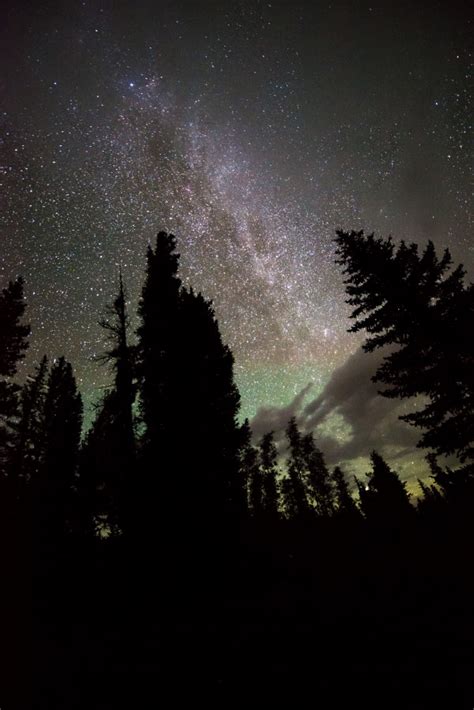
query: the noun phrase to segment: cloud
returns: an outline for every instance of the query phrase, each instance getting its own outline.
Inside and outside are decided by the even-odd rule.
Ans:
[[[257,412],[251,423],[252,432],[255,438],[259,438],[268,432],[273,431],[277,440],[281,438],[291,418],[300,416],[305,397],[314,384],[310,381],[294,398],[286,407],[260,407]]]
[[[295,416],[302,431],[314,433],[317,442],[331,465],[342,462],[349,462],[361,457],[367,458],[372,450],[376,449],[393,461],[414,451],[420,433],[397,418],[413,406],[413,402],[407,403],[382,397],[378,392],[378,386],[370,380],[383,358],[383,353],[365,353],[360,349],[349,357],[344,364],[335,370],[321,393],[305,404],[310,385],[303,388],[288,406],[283,408],[269,407],[260,409],[251,424],[256,434],[261,435],[267,431],[275,430],[277,440],[282,437],[289,418]]]
[[[384,357],[383,352],[367,353],[360,349],[349,357],[347,361],[333,373],[322,393],[306,405],[299,420],[301,427],[307,431],[315,431],[336,414],[342,418],[351,431],[351,436],[343,439],[326,434],[320,442],[321,448],[325,449],[328,459],[336,461],[348,460],[367,455],[374,449],[391,451],[391,458],[402,456],[416,446],[419,434],[413,428],[398,418],[400,414],[408,410],[407,403],[383,397],[377,392],[380,386],[372,382],[371,378]]]

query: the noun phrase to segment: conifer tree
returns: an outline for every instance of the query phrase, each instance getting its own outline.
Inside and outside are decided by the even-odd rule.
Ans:
[[[129,332],[130,326],[127,308],[127,296],[120,271],[117,295],[112,304],[106,307],[106,316],[99,322],[107,335],[108,348],[99,359],[111,366],[114,374],[113,386],[105,395],[99,407],[96,419],[86,438],[81,455],[81,492],[85,516],[89,507],[91,518],[98,517],[106,519],[110,530],[123,529],[131,512],[131,497],[134,493],[132,479],[136,477],[135,465],[135,444],[133,414],[132,408],[135,396],[134,374],[134,349],[129,342]]]
[[[18,412],[18,398],[19,386],[10,381],[16,373],[19,362],[24,358],[28,345],[28,337],[30,333],[30,327],[21,322],[26,308],[23,291],[23,282],[22,278],[18,278],[1,291],[0,296],[0,476],[4,483],[8,464],[15,442],[15,435],[12,428],[13,420]]]
[[[131,461],[130,457],[124,458],[124,454],[129,454],[129,447],[123,446],[124,442],[120,435],[122,429],[117,421],[118,404],[116,390],[111,388],[103,397],[96,407],[97,412],[94,421],[85,438],[80,454],[79,498],[82,530],[84,534],[93,534],[102,528],[107,528],[109,533],[118,533],[122,528],[120,503],[126,492],[126,475],[130,473]]]
[[[191,289],[182,288],[178,273],[178,260],[175,237],[160,231],[155,250],[149,249],[147,274],[139,310],[141,324],[138,331],[140,406],[144,428],[143,447],[146,477],[147,500],[143,500],[143,510],[148,507],[145,519],[179,519],[182,525],[185,518],[197,518],[210,522],[216,515],[245,510],[245,487],[239,473],[240,430],[237,420],[240,398],[233,377],[233,356],[228,347],[223,344],[212,304]]]
[[[439,454],[455,454],[463,461],[474,457],[474,341],[471,334],[474,311],[474,285],[464,286],[465,271],[461,265],[451,271],[452,259],[447,249],[440,260],[431,241],[420,255],[416,244],[406,245],[403,241],[396,250],[392,240],[375,239],[373,235],[365,236],[363,232],[338,232],[336,238],[338,261],[344,268],[349,304],[353,306],[354,332],[364,329],[369,334],[363,349],[369,351],[389,345],[390,349],[373,379],[388,386],[382,393],[386,396],[406,398],[420,395],[428,399],[427,404],[402,417],[406,421],[425,430],[420,441],[419,446],[432,448]]]
[[[446,500],[440,490],[434,484],[428,485],[421,480],[417,479],[423,496],[418,499],[416,507],[418,512],[423,516],[438,516]]]
[[[240,428],[240,443],[238,455],[238,474],[243,486],[245,493],[245,504],[247,512],[251,510],[251,493],[253,476],[255,468],[258,464],[257,455],[257,451],[252,444],[252,434],[248,419],[246,419]]]
[[[139,378],[141,418],[144,426],[143,449],[149,466],[168,459],[171,452],[171,441],[170,436],[176,427],[175,417],[176,403],[175,397],[179,370],[177,361],[178,351],[178,323],[181,282],[178,275],[179,254],[176,253],[176,240],[173,235],[160,232],[157,237],[155,250],[149,245],[147,253],[147,272],[138,311],[141,322],[137,332],[139,340]]]
[[[211,303],[191,289],[182,289],[179,326],[181,339],[180,376],[177,389],[179,408],[177,415],[181,429],[184,422],[188,445],[182,452],[185,456],[181,463],[181,469],[188,478],[183,490],[190,490],[192,484],[197,483],[197,491],[194,487],[192,497],[199,501],[210,516],[227,512],[243,513],[245,506],[245,489],[238,471],[238,456],[241,433],[236,421],[241,399],[233,378],[233,356],[229,348],[223,344],[218,324]]]
[[[355,501],[349,490],[348,484],[345,475],[341,468],[338,466],[334,468],[332,476],[334,482],[336,502],[336,511],[338,516],[342,516],[346,518],[355,518],[360,516],[360,514]]]
[[[119,435],[122,441],[122,455],[127,461],[133,457],[135,448],[132,409],[135,396],[133,377],[134,371],[134,349],[129,342],[130,320],[127,309],[127,295],[120,270],[119,275],[118,293],[112,304],[106,307],[106,317],[100,321],[100,325],[107,333],[107,337],[110,347],[101,358],[111,366],[114,373],[115,408],[114,420],[119,431]]]
[[[287,518],[292,519],[300,518],[308,513],[310,509],[306,487],[306,478],[307,472],[303,446],[302,438],[297,426],[296,419],[293,417],[289,422],[286,433],[289,444],[289,457],[287,463],[287,470],[281,486],[283,507]]]
[[[135,490],[132,528],[143,530],[146,535],[155,534],[157,525],[163,526],[169,518],[176,517],[179,509],[179,496],[177,486],[177,455],[184,447],[178,440],[178,432],[184,432],[184,427],[180,429],[177,415],[182,404],[177,393],[180,373],[178,324],[179,318],[181,281],[178,276],[179,255],[176,251],[176,238],[172,235],[161,231],[157,236],[155,248],[148,246],[146,275],[138,310],[140,324],[138,329],[137,364],[140,421],[142,432],[140,444],[141,457],[140,461],[141,473]]]
[[[334,496],[331,478],[322,453],[316,446],[312,434],[307,434],[302,438],[301,443],[302,450],[307,472],[308,490],[314,506],[319,516],[326,517],[332,515],[334,511]]]
[[[261,518],[264,508],[264,499],[263,476],[259,465],[258,456],[258,452],[256,448],[252,446],[249,449],[247,453],[247,465],[250,472],[248,488],[249,486],[249,506],[252,516],[256,518]]]
[[[16,374],[18,362],[23,359],[28,346],[27,339],[30,333],[30,327],[21,323],[26,307],[23,292],[23,280],[20,276],[1,291],[0,298],[0,376],[5,377],[11,377]]]
[[[373,451],[371,455],[372,471],[366,475],[367,481],[365,485],[357,480],[362,510],[367,519],[383,523],[401,523],[409,517],[413,511],[406,488],[406,484],[400,480],[398,474],[391,469],[379,453]]]
[[[434,481],[437,488],[431,487],[434,491],[439,489],[443,497],[450,506],[457,508],[465,508],[471,506],[474,498],[474,466],[472,463],[453,469],[448,466],[444,467],[439,464],[435,453],[432,452],[426,456],[431,472],[431,477]]]
[[[18,423],[16,430],[16,444],[10,469],[10,474],[21,495],[25,495],[29,484],[37,478],[43,461],[45,430],[44,411],[48,370],[47,359],[45,355],[37,367],[34,376],[28,377],[21,390]]]
[[[44,455],[41,470],[33,487],[33,493],[36,510],[39,532],[52,539],[60,537],[75,525],[77,514],[76,506],[77,468],[82,418],[82,403],[71,367],[63,356],[54,361],[49,376],[44,408]]]
[[[275,445],[273,432],[269,432],[261,438],[259,449],[260,457],[260,463],[263,480],[263,508],[267,516],[277,517],[279,513],[279,500],[277,480],[277,450]]]

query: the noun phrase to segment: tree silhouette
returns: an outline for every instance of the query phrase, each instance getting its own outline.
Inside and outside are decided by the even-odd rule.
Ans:
[[[131,514],[131,497],[134,493],[132,478],[136,473],[134,469],[135,459],[135,443],[133,413],[132,409],[135,396],[135,387],[133,379],[134,365],[134,349],[129,343],[129,333],[130,325],[127,310],[127,296],[120,271],[118,293],[111,305],[106,307],[106,316],[99,322],[107,335],[108,349],[99,359],[110,365],[114,373],[114,381],[112,389],[107,392],[101,404],[95,421],[85,440],[81,455],[81,490],[85,515],[90,509],[90,517],[106,519],[110,530],[123,530],[128,524],[128,518]]]
[[[75,495],[77,484],[77,468],[82,418],[82,404],[81,397],[77,389],[71,366],[63,356],[53,362],[48,381],[48,387],[44,407],[44,455],[42,467],[33,487],[37,509],[38,532],[48,539],[60,538],[76,524]]]
[[[211,517],[231,512],[242,513],[245,508],[245,492],[244,483],[239,475],[239,451],[241,436],[240,428],[237,423],[237,416],[240,404],[240,395],[234,382],[233,369],[234,360],[231,351],[223,342],[211,302],[191,289],[182,289],[179,319],[180,348],[178,358],[180,369],[177,392],[179,408],[176,414],[180,437],[184,424],[188,446],[180,448],[181,458],[181,470],[188,478],[182,490],[191,492],[190,500],[200,501],[200,505]]]
[[[245,496],[246,508],[251,511],[251,494],[253,482],[253,477],[255,469],[258,465],[258,457],[256,448],[252,444],[252,432],[247,417],[240,428],[240,443],[238,455],[238,474],[244,488]]]
[[[349,304],[354,307],[352,331],[366,330],[368,337],[364,345],[366,351],[387,347],[389,351],[373,379],[388,386],[381,392],[384,396],[405,398],[419,395],[428,398],[427,404],[400,418],[425,430],[418,445],[431,448],[441,454],[455,454],[463,461],[474,456],[474,347],[471,331],[474,313],[474,287],[463,283],[465,272],[462,265],[451,271],[452,259],[447,249],[440,260],[431,241],[420,256],[416,243],[408,246],[402,241],[397,250],[391,239],[375,239],[373,235],[365,236],[363,232],[337,231],[337,263],[343,265]]]
[[[443,508],[446,500],[438,487],[432,484],[429,485],[418,479],[419,486],[423,495],[417,501],[416,509],[423,516],[427,516],[435,518],[439,515]]]
[[[308,490],[314,506],[318,514],[324,517],[331,516],[334,512],[334,496],[331,478],[322,453],[316,446],[312,434],[307,434],[301,440],[301,445],[302,453],[306,467],[307,473]]]
[[[263,481],[263,508],[266,515],[272,518],[276,518],[279,513],[279,497],[277,479],[277,450],[275,445],[273,432],[269,432],[262,437],[259,445],[260,463]]]
[[[473,464],[469,464],[453,469],[448,466],[443,468],[438,462],[435,452],[432,452],[426,456],[431,472],[431,477],[436,485],[430,487],[429,492],[421,485],[425,497],[438,500],[437,492],[440,491],[443,498],[451,507],[453,510],[472,509],[474,494],[474,468]],[[427,493],[433,494],[428,496]]]
[[[257,518],[261,518],[264,508],[264,497],[263,476],[259,465],[258,454],[258,450],[251,445],[246,452],[246,466],[249,473],[248,481],[248,490],[249,508],[253,516]]]
[[[334,482],[336,503],[336,509],[337,515],[348,519],[360,517],[360,513],[353,497],[350,492],[346,478],[341,468],[338,466],[334,468],[332,476]]]
[[[6,472],[8,461],[15,443],[15,436],[12,427],[12,419],[17,413],[18,402],[17,397],[19,386],[10,380],[17,372],[18,364],[24,357],[29,344],[28,339],[30,332],[30,327],[21,322],[26,308],[23,291],[23,279],[18,277],[15,281],[10,281],[8,286],[1,291],[0,296],[0,475],[5,483]]]
[[[178,273],[179,255],[175,253],[176,241],[173,235],[159,232],[155,250],[149,248],[147,274],[139,310],[141,322],[138,332],[140,406],[144,430],[142,445],[146,480],[143,484],[146,495],[140,506],[145,520],[174,518],[180,521],[197,517],[209,523],[218,515],[245,510],[245,486],[239,475],[240,430],[237,421],[240,397],[233,378],[233,355],[223,343],[211,303],[191,289],[182,288]]]
[[[141,322],[137,331],[138,339],[138,357],[137,368],[139,395],[139,408],[143,432],[141,438],[141,480],[137,482],[135,501],[135,526],[140,525],[150,531],[166,517],[172,505],[175,510],[178,502],[173,495],[173,479],[176,480],[175,461],[179,445],[176,440],[179,429],[177,414],[182,403],[178,404],[177,392],[180,367],[178,361],[179,350],[178,337],[181,280],[178,276],[179,255],[176,251],[176,240],[174,235],[158,232],[155,249],[148,247],[146,276],[138,309],[138,314]]]
[[[308,513],[310,509],[306,488],[306,477],[307,473],[305,455],[302,438],[297,426],[296,420],[293,416],[290,420],[286,431],[286,435],[289,443],[289,457],[287,463],[287,471],[285,476],[282,481],[281,488],[283,506],[286,516],[290,519],[300,518]]]
[[[18,423],[16,427],[16,445],[12,455],[12,459],[9,474],[21,498],[25,495],[29,484],[37,478],[43,462],[45,439],[45,430],[44,411],[47,388],[48,363],[45,355],[37,367],[34,376],[28,377],[21,390]]]
[[[406,488],[406,484],[400,480],[398,474],[391,469],[379,453],[373,451],[371,455],[372,471],[366,474],[367,481],[365,485],[357,480],[362,511],[367,519],[377,522],[390,524],[399,523],[407,519],[413,511]]]
[[[139,366],[140,410],[144,426],[143,445],[145,453],[152,459],[156,449],[165,447],[171,425],[170,418],[176,385],[177,373],[177,332],[181,282],[178,275],[179,254],[175,254],[176,246],[176,238],[161,231],[157,237],[155,250],[149,245],[147,253],[147,271],[138,310],[141,322],[137,332],[139,339]]]
[[[120,406],[116,390],[112,389],[105,394],[98,405],[95,419],[84,440],[80,454],[79,492],[81,515],[81,527],[84,534],[91,534],[106,528],[110,534],[118,534],[122,529],[121,510],[120,505],[127,483],[126,477],[131,474],[131,466],[130,449],[121,437],[121,427],[117,415]]]
[[[255,518],[277,519],[279,514],[279,496],[277,480],[277,450],[275,445],[273,432],[266,433],[260,441],[257,449],[250,444],[250,430],[247,419],[243,427],[247,427],[248,436],[244,456],[244,468],[248,482],[248,489],[249,507],[252,514]]]
[[[123,440],[122,447],[122,454],[126,459],[133,458],[135,445],[134,437],[132,408],[135,396],[135,390],[133,381],[135,349],[129,343],[130,320],[127,309],[127,294],[123,281],[121,271],[119,271],[119,283],[118,292],[112,304],[106,307],[106,317],[100,321],[100,325],[106,332],[110,347],[101,358],[111,365],[115,375],[114,382],[114,387],[116,395],[116,407],[115,422]]]

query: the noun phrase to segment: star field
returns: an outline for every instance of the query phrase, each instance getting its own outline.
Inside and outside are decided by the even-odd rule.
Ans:
[[[45,352],[52,356],[64,353],[73,363],[87,403],[95,399],[110,375],[91,360],[104,347],[97,321],[114,292],[119,264],[123,271],[134,313],[143,278],[146,246],[161,228],[177,235],[183,280],[213,299],[223,336],[234,352],[244,415],[252,417],[262,405],[284,406],[311,380],[319,392],[335,368],[342,365],[360,342],[349,333],[341,274],[335,265],[332,240],[336,227],[355,228],[448,247],[472,271],[474,248],[471,236],[472,210],[471,58],[468,37],[472,27],[463,12],[435,3],[406,11],[377,4],[370,7],[306,3],[165,3],[59,2],[18,5],[6,13],[4,63],[9,69],[4,88],[1,149],[2,249],[0,272],[3,282],[20,272],[24,276],[33,332],[27,368]]]

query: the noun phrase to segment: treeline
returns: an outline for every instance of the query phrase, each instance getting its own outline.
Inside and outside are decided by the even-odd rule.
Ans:
[[[22,386],[12,381],[29,344],[30,328],[24,323],[25,303],[21,278],[9,284],[0,295],[0,477],[2,513],[9,515],[16,511],[30,513],[37,538],[46,542],[72,534],[83,536],[114,535],[152,537],[173,526],[183,531],[213,529],[247,517],[261,521],[334,519],[399,525],[416,515],[404,483],[375,450],[371,455],[372,469],[363,481],[355,480],[356,498],[342,469],[330,470],[311,433],[300,432],[295,418],[288,423],[285,463],[270,431],[255,445],[249,423],[238,424],[240,398],[233,376],[233,355],[222,339],[211,302],[181,283],[174,235],[159,232],[154,248],[148,248],[146,275],[138,308],[139,327],[132,338],[126,290],[120,273],[116,297],[100,322],[108,342],[102,358],[113,370],[113,380],[97,407],[95,422],[81,441],[82,403],[71,365],[62,356],[50,363],[44,358]],[[381,394],[394,398],[418,398],[414,412],[402,418],[424,430],[419,445],[428,449],[433,484],[420,482],[421,496],[415,508],[421,515],[437,515],[445,509],[466,509],[472,499],[474,475],[474,392],[473,285],[464,285],[465,273],[461,265],[453,270],[448,250],[439,260],[431,242],[420,255],[418,247],[355,233],[337,232],[337,259],[346,274],[346,287],[355,320],[352,330],[368,332],[364,349],[386,348],[387,355],[373,378],[387,387]],[[452,455],[460,462],[454,470],[438,465],[437,455]]]

